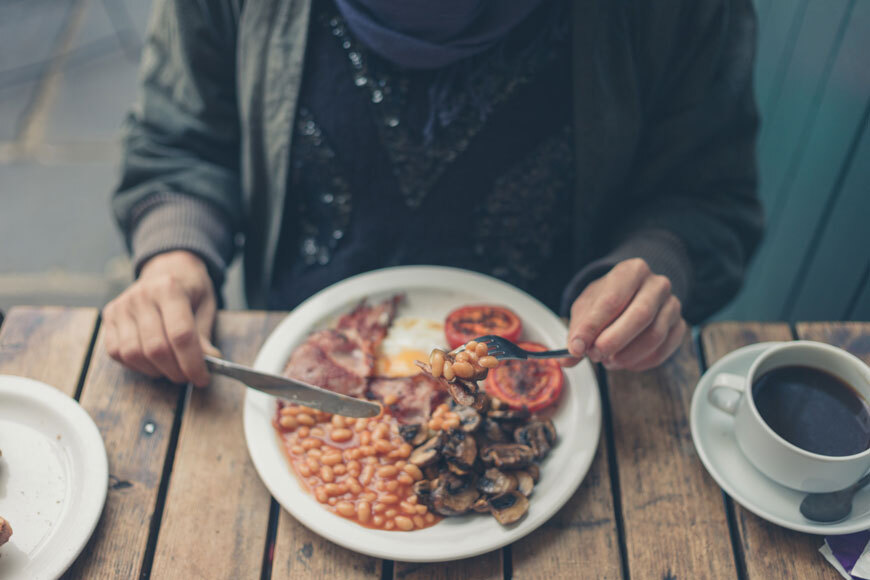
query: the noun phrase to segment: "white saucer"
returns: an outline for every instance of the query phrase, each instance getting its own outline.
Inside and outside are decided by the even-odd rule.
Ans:
[[[806,494],[782,486],[766,477],[747,460],[738,447],[733,430],[734,420],[732,416],[714,407],[708,402],[707,393],[716,374],[723,372],[746,374],[755,359],[770,347],[781,343],[767,342],[747,346],[728,354],[713,365],[701,378],[695,390],[691,404],[690,421],[693,440],[700,459],[712,477],[728,495],[747,510],[768,521],[786,528],[802,532],[826,535],[838,535],[870,529],[870,488],[866,488],[855,495],[851,516],[844,520],[830,525],[809,521],[800,514],[799,506]]]
[[[7,580],[45,580],[57,578],[69,567],[87,543],[99,519],[106,498],[108,482],[107,458],[102,438],[92,419],[75,400],[49,385],[23,377],[0,375],[0,448],[3,454],[0,458],[0,515],[8,520],[13,529],[11,540],[0,548],[0,578]]]

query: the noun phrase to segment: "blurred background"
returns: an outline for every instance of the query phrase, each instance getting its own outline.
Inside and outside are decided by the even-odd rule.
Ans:
[[[18,304],[103,305],[129,283],[129,265],[109,211],[108,198],[116,178],[120,124],[136,93],[137,66],[152,0],[0,0],[0,311]],[[870,0],[756,0],[760,31],[756,69],[756,94],[764,121],[759,143],[762,198],[769,216],[766,236],[741,294],[718,318],[767,320],[870,319]],[[243,308],[238,263],[232,269],[225,292],[228,308]]]

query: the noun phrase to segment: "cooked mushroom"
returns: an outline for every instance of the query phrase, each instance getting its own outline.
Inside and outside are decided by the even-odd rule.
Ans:
[[[479,428],[482,422],[480,414],[473,408],[469,406],[464,406],[456,404],[452,399],[450,402],[450,410],[458,415],[460,419],[460,429],[468,433],[473,433]]]
[[[444,472],[439,477],[437,486],[431,493],[433,511],[441,515],[449,516],[458,515],[469,511],[474,503],[480,497],[475,485],[475,474],[469,474],[465,476],[458,476],[449,472]]]
[[[447,469],[451,472],[460,476],[467,475],[471,471],[468,469],[464,469],[451,462],[447,462]]]
[[[517,422],[526,421],[530,416],[528,409],[513,409],[502,407],[498,409],[491,409],[487,414],[488,417],[492,419],[503,423],[510,422]]]
[[[510,440],[509,435],[504,430],[498,422],[489,418],[483,419],[483,432],[487,438],[493,442],[509,442]]]
[[[476,500],[472,506],[472,510],[479,513],[489,513],[490,511],[489,503],[487,497],[481,496]]]
[[[524,469],[532,478],[535,483],[537,483],[539,479],[540,475],[540,471],[538,465],[533,463]]]
[[[409,459],[409,461],[419,467],[423,467],[432,464],[438,460],[443,437],[443,433],[439,432],[438,434],[431,438],[425,443],[413,451]]]
[[[425,479],[431,480],[435,480],[439,476],[440,472],[439,466],[436,462],[432,464],[421,468]]]
[[[477,445],[473,436],[459,429],[450,429],[443,438],[441,446],[441,453],[448,463],[454,464],[458,467],[464,470],[470,470],[474,464],[477,454]]]
[[[555,441],[555,429],[551,422],[548,418],[546,421],[533,421],[523,426],[516,428],[514,432],[514,440],[518,443],[531,447],[537,459],[542,459],[547,455]]]
[[[419,503],[431,507],[431,492],[430,481],[424,479],[413,484],[412,489],[418,499]]]
[[[484,463],[489,466],[502,467],[510,469],[516,469],[525,467],[531,464],[534,459],[534,454],[531,448],[525,445],[513,443],[496,443],[485,448],[481,451],[480,456]]]
[[[408,424],[399,426],[399,433],[405,441],[415,447],[416,447],[422,444],[427,440],[428,434],[428,426],[425,424]]]
[[[517,491],[512,491],[495,496],[489,499],[489,504],[491,512],[497,521],[503,525],[508,525],[514,523],[523,517],[526,513],[528,509],[529,503],[528,499],[521,493]]]
[[[518,470],[511,473],[516,478],[517,484],[517,490],[527,497],[532,493],[535,483],[533,478],[526,470]]]
[[[469,387],[467,381],[457,381],[448,383],[447,388],[449,395],[460,405],[469,407],[473,405],[476,399],[475,395],[476,389]]]
[[[496,495],[517,489],[518,481],[514,475],[505,473],[496,468],[488,468],[485,472],[478,480],[477,485],[478,490],[487,494]]]

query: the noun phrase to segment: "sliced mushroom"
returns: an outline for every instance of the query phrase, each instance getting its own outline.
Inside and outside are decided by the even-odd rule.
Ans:
[[[487,494],[496,495],[517,489],[518,481],[514,475],[505,473],[496,468],[488,468],[485,472],[478,480],[477,485],[477,489],[482,492]]]
[[[514,440],[518,443],[531,447],[537,459],[542,459],[548,454],[556,437],[550,435],[556,433],[551,421],[547,420],[546,423],[543,421],[533,421],[523,426],[516,428],[514,432]]]
[[[481,496],[476,500],[472,506],[472,510],[479,513],[489,513],[490,511],[488,500],[485,496]]]
[[[469,470],[473,467],[477,454],[477,445],[473,436],[459,429],[451,429],[443,438],[441,446],[441,453],[447,462],[455,465],[464,470]]]
[[[447,470],[457,475],[463,476],[468,474],[472,470],[464,469],[453,463],[447,462]]]
[[[517,484],[517,490],[527,497],[532,493],[535,483],[533,477],[525,470],[512,471],[512,475],[516,478]]]
[[[457,378],[455,381],[448,383],[447,389],[453,400],[461,406],[472,407],[478,410],[485,409],[489,402],[489,398],[476,382]]]
[[[431,492],[430,481],[424,479],[413,484],[412,489],[418,499],[419,503],[427,506],[431,506]]]
[[[438,463],[433,463],[433,464],[426,466],[422,468],[423,474],[425,479],[432,481],[438,478],[440,471]]]
[[[525,470],[532,478],[535,483],[539,482],[540,475],[540,471],[538,465],[533,463],[525,468]]]
[[[450,516],[459,515],[469,511],[480,495],[475,486],[475,474],[469,474],[465,476],[458,476],[447,471],[439,476],[438,485],[431,493],[433,511],[441,515]]]
[[[457,404],[451,399],[451,411],[459,415],[460,421],[460,429],[468,433],[472,433],[478,430],[482,422],[481,415],[473,408],[469,406],[462,406]]]
[[[528,420],[530,414],[527,409],[512,409],[504,407],[500,407],[499,409],[491,409],[487,414],[488,417],[494,420],[502,423],[513,422],[520,422]]]
[[[489,466],[502,467],[510,469],[517,469],[525,467],[531,464],[534,459],[534,454],[531,448],[525,445],[513,443],[499,443],[488,446],[481,451],[480,456],[484,463]]]
[[[523,517],[528,512],[529,501],[523,494],[517,491],[512,491],[495,496],[489,499],[489,504],[491,512],[497,521],[503,525],[508,525],[514,523]]]
[[[431,438],[424,444],[413,451],[408,461],[420,467],[429,466],[438,460],[440,455],[440,448],[442,443],[443,435],[440,431],[437,435]]]
[[[408,424],[399,426],[399,433],[406,442],[416,447],[422,444],[427,440],[428,434],[428,426],[425,424]]]
[[[509,435],[504,430],[498,422],[489,418],[483,419],[483,432],[490,441],[495,442],[509,442],[510,440]]]

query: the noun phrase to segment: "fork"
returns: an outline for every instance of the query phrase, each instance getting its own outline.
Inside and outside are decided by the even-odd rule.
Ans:
[[[543,351],[529,351],[521,348],[516,344],[502,337],[491,335],[485,335],[473,340],[477,342],[486,344],[488,348],[488,355],[493,356],[499,361],[506,360],[520,360],[535,359],[558,358],[568,358],[572,356],[567,349]],[[454,354],[465,350],[465,344],[450,352]]]

